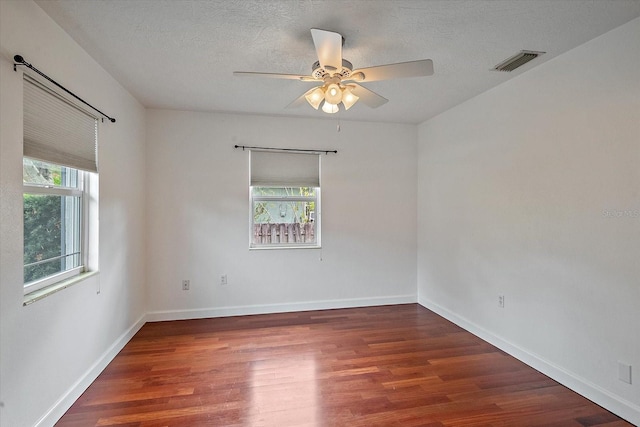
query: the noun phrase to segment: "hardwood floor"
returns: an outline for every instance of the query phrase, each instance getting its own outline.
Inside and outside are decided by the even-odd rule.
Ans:
[[[404,305],[153,323],[146,324],[61,419],[56,426],[126,426],[130,427],[189,426],[582,426],[626,426],[630,424],[419,305]]]

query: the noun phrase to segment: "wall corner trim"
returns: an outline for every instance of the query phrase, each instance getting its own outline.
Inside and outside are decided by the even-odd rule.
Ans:
[[[635,425],[640,425],[640,406],[624,399],[577,375],[540,357],[536,354],[513,344],[459,315],[425,298],[418,296],[418,304],[432,311],[498,348],[570,389],[608,410]]]

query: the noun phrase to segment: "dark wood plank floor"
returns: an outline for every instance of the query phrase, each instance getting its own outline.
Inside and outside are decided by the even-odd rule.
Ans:
[[[405,305],[210,319],[149,323],[143,327],[59,422],[57,426],[127,426],[131,427],[188,426],[593,426],[627,426],[631,425],[598,406],[419,305]]]

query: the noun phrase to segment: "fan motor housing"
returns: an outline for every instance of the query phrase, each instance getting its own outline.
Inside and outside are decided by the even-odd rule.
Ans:
[[[312,66],[312,75],[315,79],[322,80],[326,75],[340,77],[340,79],[344,79],[349,77],[353,69],[352,64],[348,61],[342,58],[342,68],[339,70],[327,70],[320,65],[319,61],[316,61]]]

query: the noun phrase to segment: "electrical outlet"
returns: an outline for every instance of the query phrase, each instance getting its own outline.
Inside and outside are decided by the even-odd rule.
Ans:
[[[185,290],[189,290],[190,288],[190,280],[186,279],[184,280],[182,280],[182,289]]]
[[[504,303],[505,303],[504,299],[504,295],[499,295],[498,298],[498,303],[500,308],[504,308]]]
[[[222,274],[220,277],[220,284],[223,285],[227,285],[228,281],[227,280],[227,276],[226,274]]]

